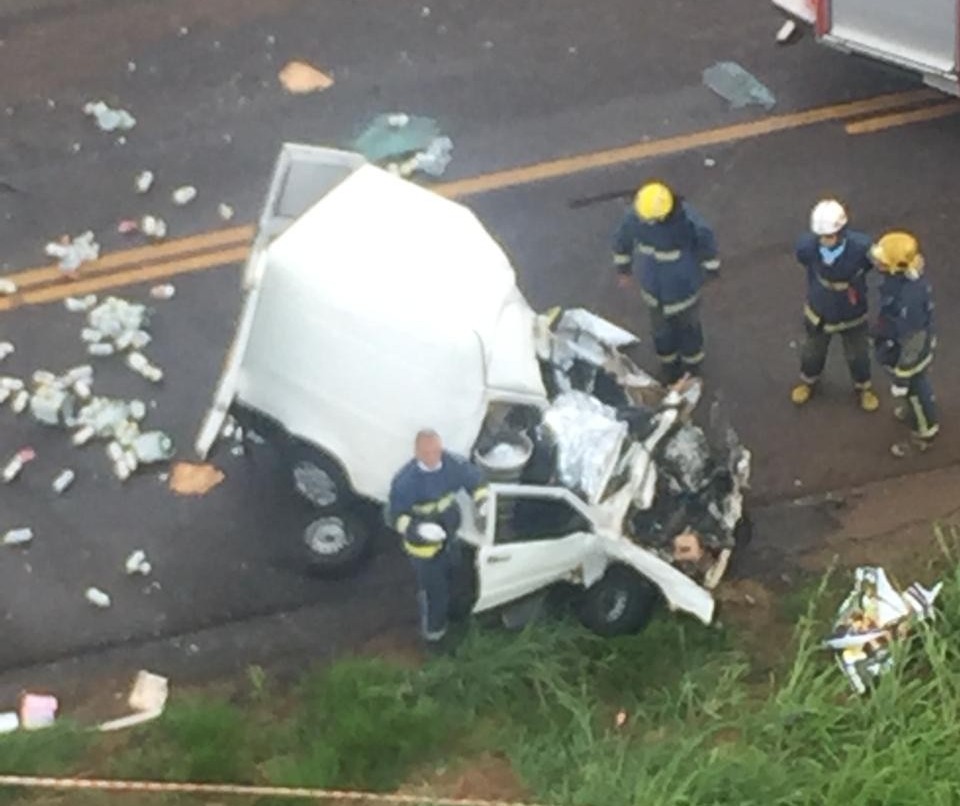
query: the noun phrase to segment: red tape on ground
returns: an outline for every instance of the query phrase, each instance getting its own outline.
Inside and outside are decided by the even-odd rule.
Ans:
[[[0,775],[0,787],[10,787],[66,791],[71,790],[181,794],[228,795],[320,800],[332,802],[358,802],[392,804],[400,806],[423,806],[428,803],[434,806],[543,806],[539,804],[496,800],[449,798],[420,795],[388,794],[374,792],[262,786],[92,779],[59,778],[9,775]]]

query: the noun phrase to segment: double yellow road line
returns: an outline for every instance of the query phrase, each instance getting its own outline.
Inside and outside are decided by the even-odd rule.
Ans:
[[[435,191],[450,198],[460,198],[559,178],[588,171],[671,155],[695,149],[722,146],[767,135],[832,122],[845,121],[847,134],[862,134],[954,114],[960,110],[958,101],[930,104],[943,96],[931,90],[915,90],[796,112],[765,117],[756,120],[513,168],[433,186]],[[158,244],[115,252],[83,266],[74,281],[65,280],[57,267],[33,268],[5,276],[17,285],[17,294],[0,299],[0,311],[61,300],[69,296],[96,293],[115,288],[149,282],[242,262],[247,256],[255,227],[247,225],[214,231]]]

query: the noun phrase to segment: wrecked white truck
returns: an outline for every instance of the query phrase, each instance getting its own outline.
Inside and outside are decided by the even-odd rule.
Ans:
[[[636,337],[584,310],[533,312],[517,287],[514,270],[502,249],[467,208],[369,164],[354,154],[288,143],[280,155],[244,279],[246,298],[222,377],[195,446],[206,457],[227,424],[258,434],[283,452],[293,486],[316,510],[300,539],[314,566],[329,573],[351,570],[367,555],[372,531],[352,504],[358,498],[385,502],[392,476],[411,454],[413,435],[423,426],[437,429],[449,449],[474,458],[491,477],[493,515],[480,532],[467,505],[461,537],[475,556],[477,614],[528,599],[561,582],[581,589],[580,612],[585,624],[606,635],[639,628],[661,595],[670,606],[710,623],[714,613],[711,589],[721,579],[733,550],[750,532],[742,501],[751,458],[729,427],[714,419],[715,440],[690,420],[702,389],[696,380],[665,390],[621,352]],[[372,204],[393,214],[379,217],[374,232],[369,227]]]

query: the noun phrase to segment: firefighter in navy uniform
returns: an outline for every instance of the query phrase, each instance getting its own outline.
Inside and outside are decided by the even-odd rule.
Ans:
[[[894,414],[900,420],[909,422],[912,427],[911,441],[894,443],[891,449],[894,455],[902,457],[908,453],[911,446],[921,451],[929,447],[939,430],[938,416],[929,374],[936,344],[933,328],[933,304],[931,287],[924,275],[924,261],[917,239],[907,232],[891,232],[884,235],[871,250],[871,255],[883,277],[880,289],[880,310],[874,333],[874,341],[878,360],[892,375],[892,394],[895,401]]]
[[[457,533],[461,523],[461,514],[456,495],[461,489],[470,493],[478,507],[478,514],[483,520],[488,488],[482,472],[473,464],[444,450],[439,435],[431,430],[421,430],[415,438],[415,457],[396,474],[391,485],[388,508],[389,521],[403,538],[403,544],[416,574],[422,633],[429,646],[438,646],[447,633],[451,602],[451,588],[460,557]]]
[[[809,233],[801,237],[796,248],[796,258],[807,271],[807,293],[804,314],[806,336],[802,350],[800,382],[791,390],[792,401],[799,406],[808,402],[823,371],[831,340],[835,335],[841,338],[849,370],[860,408],[871,413],[879,408],[879,400],[871,385],[869,330],[867,318],[867,275],[872,267],[870,255],[871,239],[865,234],[849,229],[846,211],[838,201],[830,199],[821,201],[812,209]]]
[[[649,182],[640,189],[614,236],[614,262],[622,287],[630,284],[633,274],[638,275],[642,295],[650,311],[655,349],[663,370],[664,380],[670,384],[686,373],[696,374],[705,356],[699,306],[705,273],[716,274],[720,268],[714,233],[693,208],[660,182]]]

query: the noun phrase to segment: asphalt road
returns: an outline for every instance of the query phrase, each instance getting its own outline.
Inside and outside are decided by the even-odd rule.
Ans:
[[[375,112],[401,110],[435,117],[456,144],[450,180],[542,161],[759,119],[762,109],[733,110],[701,84],[701,70],[717,61],[738,60],[777,95],[775,115],[915,88],[906,77],[802,43],[785,49],[773,44],[779,17],[761,1],[636,3],[518,2],[514,0],[366,3],[340,0],[59,1],[15,13],[0,4],[0,71],[5,77],[0,124],[0,256],[5,272],[44,264],[43,244],[52,237],[93,228],[106,251],[132,245],[115,231],[118,220],[154,211],[166,216],[174,237],[224,226],[215,212],[220,200],[235,206],[238,222],[254,221],[278,145],[286,140],[335,145],[346,143]],[[756,496],[768,500],[860,483],[957,461],[960,439],[954,430],[960,382],[951,372],[960,324],[948,313],[960,294],[960,278],[951,273],[952,210],[960,197],[960,165],[954,158],[960,117],[864,135],[848,135],[837,121],[498,190],[465,199],[513,256],[523,289],[536,308],[558,303],[590,307],[641,333],[650,356],[641,301],[614,288],[607,243],[623,202],[614,197],[651,175],[665,177],[692,199],[718,230],[725,266],[705,303],[709,382],[722,392],[745,439],[755,450]],[[368,623],[408,624],[413,602],[406,565],[388,545],[370,570],[351,583],[321,583],[304,576],[289,543],[304,513],[285,488],[270,455],[215,457],[228,479],[203,499],[174,498],[154,471],[119,484],[99,447],[76,451],[66,437],[0,410],[0,457],[31,444],[40,456],[15,484],[0,489],[0,529],[30,524],[38,536],[29,551],[6,550],[0,561],[1,667],[8,668],[155,635],[173,635],[230,619],[318,602],[328,603],[326,628],[369,614]],[[852,406],[839,356],[834,355],[823,396],[804,411],[793,410],[787,396],[797,370],[802,278],[790,254],[813,201],[828,192],[848,201],[855,224],[872,232],[894,225],[914,228],[924,241],[938,301],[942,348],[935,377],[945,424],[941,444],[923,459],[899,463],[886,452],[898,428],[885,414],[863,415]],[[110,361],[98,365],[96,390],[157,401],[148,420],[172,433],[186,458],[230,338],[239,298],[236,267],[226,266],[176,280],[178,296],[157,306],[150,353],[168,374],[157,390]],[[64,369],[83,358],[79,317],[54,304],[0,313],[0,336],[18,347],[2,371],[25,376],[37,368]],[[333,73],[335,86],[315,96],[288,97],[276,82],[277,70],[295,57]],[[128,107],[139,121],[124,143],[98,131],[79,109],[97,97]],[[135,547],[147,550],[155,568],[152,579],[135,583],[122,574],[122,561]],[[78,483],[65,497],[55,500],[47,485],[63,465],[78,470]],[[88,584],[110,591],[115,606],[96,612],[81,598]],[[159,183],[147,197],[133,194],[133,175],[144,167],[156,171]],[[189,208],[173,209],[167,194],[187,181],[200,189]],[[146,299],[147,284],[119,292],[132,299]]]

